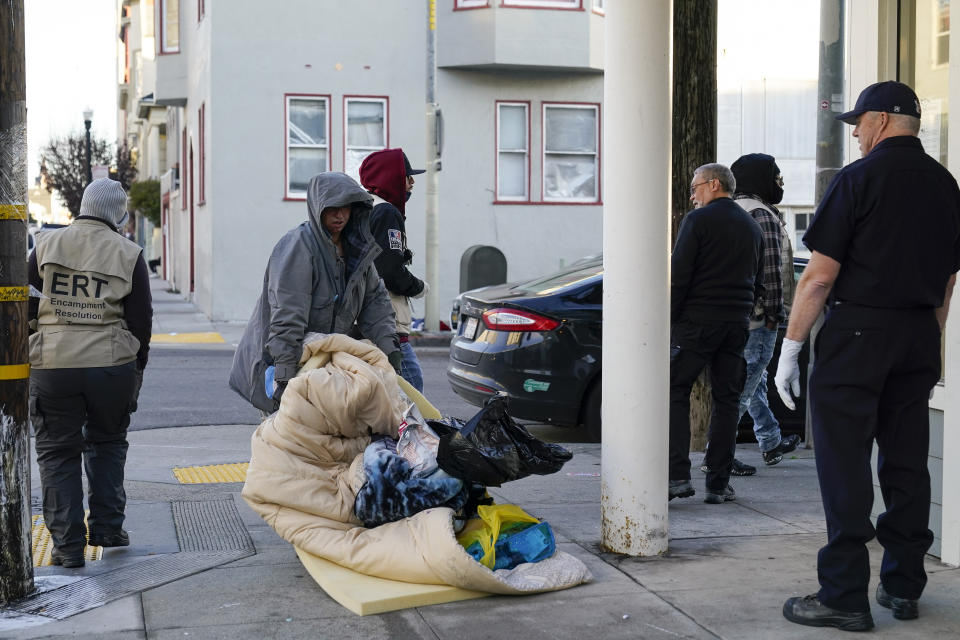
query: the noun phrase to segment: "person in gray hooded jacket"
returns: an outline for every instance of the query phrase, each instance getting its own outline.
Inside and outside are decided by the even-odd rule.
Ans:
[[[354,324],[386,354],[395,369],[401,364],[394,311],[373,262],[381,250],[370,233],[368,219],[373,199],[358,183],[343,173],[326,172],[313,177],[307,189],[308,220],[284,235],[274,247],[265,272],[262,291],[235,354],[229,380],[230,387],[262,411],[269,413],[277,409],[286,384],[298,371],[305,333],[349,333]]]

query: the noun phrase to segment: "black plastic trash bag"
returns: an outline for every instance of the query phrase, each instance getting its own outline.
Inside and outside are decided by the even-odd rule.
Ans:
[[[510,417],[507,411],[507,399],[502,396],[494,396],[486,401],[483,408],[467,423],[451,418],[441,421],[427,421],[440,437],[437,459],[440,468],[452,476],[465,480],[479,482],[486,486],[499,486],[503,483],[525,477],[531,474],[546,475],[559,471],[565,462],[572,458],[572,453],[561,446],[540,441]]]

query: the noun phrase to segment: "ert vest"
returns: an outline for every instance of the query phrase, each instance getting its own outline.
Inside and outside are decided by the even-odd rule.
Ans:
[[[785,222],[780,215],[761,201],[753,198],[739,198],[734,201],[749,213],[758,208],[764,209],[779,221],[781,233],[781,271],[784,315],[789,317],[795,292],[795,284],[792,246]],[[764,326],[764,321],[756,321],[751,318],[750,325],[750,330]]]
[[[43,232],[37,237],[36,254],[38,270],[43,282],[42,295],[39,301],[36,332],[30,336],[30,366],[37,369],[104,367],[124,364],[135,360],[140,346],[139,340],[128,330],[124,318],[123,299],[131,293],[133,272],[142,249],[98,220],[79,219],[66,228]]]

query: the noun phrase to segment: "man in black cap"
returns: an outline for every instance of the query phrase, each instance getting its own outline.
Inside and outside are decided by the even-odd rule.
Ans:
[[[415,181],[413,177],[426,171],[413,169],[407,157],[401,148],[379,150],[370,154],[362,162],[359,172],[362,186],[374,196],[374,205],[370,218],[370,230],[383,251],[375,260],[375,266],[387,290],[396,315],[398,337],[401,349],[401,376],[419,391],[423,390],[422,368],[409,341],[412,318],[409,298],[421,298],[429,289],[427,283],[413,275],[408,268],[412,261],[412,253],[407,246],[405,223],[405,205],[410,196]]]
[[[925,153],[919,140],[920,104],[914,92],[905,84],[889,81],[870,85],[860,94],[855,109],[836,118],[854,127],[863,157],[840,171],[829,187],[803,239],[813,255],[798,285],[775,379],[777,389],[789,409],[799,391],[797,353],[824,305],[829,308],[816,344],[816,361],[809,387],[817,467],[829,538],[817,557],[820,591],[804,598],[789,598],[782,609],[786,619],[799,624],[863,631],[874,627],[867,593],[870,571],[866,542],[875,536],[884,548],[876,599],[899,619],[917,618],[917,602],[927,581],[922,560],[934,537],[927,525],[930,505],[928,395],[941,376],[940,341],[960,260],[960,190],[951,173]],[[878,517],[876,530],[869,520],[873,501],[871,456],[874,440],[878,446],[878,476],[886,511]]]

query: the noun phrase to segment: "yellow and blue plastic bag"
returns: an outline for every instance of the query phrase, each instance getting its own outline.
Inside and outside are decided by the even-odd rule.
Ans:
[[[457,537],[458,541],[478,562],[491,569],[511,568],[523,562],[536,562],[551,556],[555,551],[555,539],[548,523],[539,521],[515,505],[482,505],[478,507],[478,518],[471,521]]]

